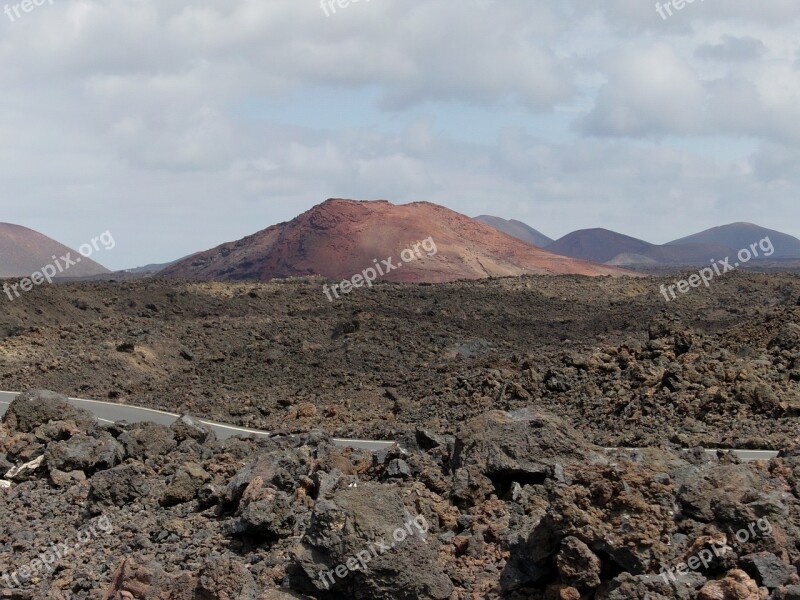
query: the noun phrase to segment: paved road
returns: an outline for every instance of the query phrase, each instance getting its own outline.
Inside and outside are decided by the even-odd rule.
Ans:
[[[169,426],[177,419],[180,415],[157,410],[97,401],[69,398],[70,402],[76,406],[91,411],[101,422],[110,423],[123,420],[130,422],[150,421]],[[254,430],[206,420],[200,420],[212,428],[220,439],[225,439],[235,435],[250,435],[266,437],[271,436],[269,432]],[[335,438],[334,443],[339,446],[371,450],[377,450],[392,446],[393,442],[367,440],[358,440]],[[754,450],[732,450],[742,461],[768,460],[775,457],[778,453],[774,451]],[[17,392],[0,392],[0,417],[4,414],[9,404],[16,396]],[[705,450],[710,454],[716,454],[716,450]]]
[[[778,451],[766,450],[743,450],[735,449],[730,451],[740,459],[745,462],[760,460],[769,460],[778,456]],[[718,451],[717,449],[706,449],[705,452],[710,455],[716,456]],[[619,450],[615,448],[606,448],[606,450],[610,451]],[[635,448],[625,448],[622,450],[628,450],[635,451]]]
[[[69,402],[78,407],[88,410],[94,414],[100,422],[111,423],[118,421],[138,422],[149,421],[169,426],[177,419],[179,415],[162,411],[98,401],[70,398]],[[220,439],[225,439],[237,435],[252,435],[260,437],[268,437],[272,434],[268,432],[244,428],[217,422],[200,419],[204,424],[209,425]],[[371,450],[377,450],[393,446],[393,442],[362,440],[337,439],[333,440],[336,445]],[[4,414],[9,405],[18,394],[17,392],[0,392],[0,417]]]

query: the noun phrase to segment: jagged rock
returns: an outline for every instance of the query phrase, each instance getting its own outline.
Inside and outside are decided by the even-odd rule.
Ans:
[[[255,488],[266,486],[274,486],[279,489],[292,491],[308,473],[310,459],[297,449],[283,449],[283,450],[267,452],[259,455],[256,459],[237,472],[235,476],[229,481],[225,497],[227,507],[234,510],[248,487]]]
[[[210,559],[201,569],[194,598],[198,600],[258,600],[259,590],[252,575],[242,563],[232,560],[218,560]]]
[[[675,581],[654,575],[632,575],[628,573],[623,573],[604,584],[597,592],[594,600],[697,600],[697,593],[706,581],[703,576],[695,572],[690,572],[684,575],[676,577]]]
[[[253,538],[266,539],[272,540],[292,535],[295,521],[296,502],[288,494],[270,487],[253,488],[252,493],[246,493],[239,506],[237,517],[225,529],[231,535],[246,535]]]
[[[99,470],[112,468],[122,462],[125,453],[123,447],[107,432],[98,432],[92,436],[81,434],[76,435],[66,440],[49,444],[45,453],[45,461],[49,470],[69,471],[80,470],[90,473]]]
[[[513,517],[509,525],[510,535],[506,542],[511,552],[502,574],[501,583],[504,590],[510,591],[554,577],[554,560],[564,538],[573,537],[580,539],[594,555],[601,559],[604,567],[637,575],[646,574],[653,562],[671,554],[670,546],[665,541],[664,533],[674,527],[674,507],[669,484],[657,483],[655,476],[660,465],[649,466],[635,462],[621,460],[610,465],[572,464],[569,482],[562,483],[550,478],[541,486],[530,486],[518,492],[521,515]]]
[[[152,423],[138,423],[119,436],[118,440],[123,446],[128,457],[142,460],[155,458],[169,453],[178,446],[173,431],[163,425]]]
[[[102,600],[196,600],[195,591],[198,584],[195,576],[188,572],[167,573],[160,565],[152,562],[148,563],[140,559],[126,558],[120,562],[112,576],[111,582]]]
[[[779,333],[768,344],[767,348],[777,348],[789,351],[800,349],[800,326],[796,323],[786,323]]]
[[[757,583],[747,575],[744,571],[738,570],[732,570],[727,573],[724,579],[709,581],[702,587],[698,595],[698,600],[761,600]]]
[[[600,585],[601,562],[597,556],[580,540],[574,537],[567,537],[562,540],[560,549],[556,557],[556,563],[562,582],[570,586],[581,589],[594,589]]]
[[[329,499],[321,499],[315,504],[310,526],[295,554],[295,561],[301,570],[289,580],[294,590],[311,595],[322,593],[361,600],[391,600],[400,599],[443,600],[450,597],[454,587],[436,560],[435,537],[426,535],[426,521],[418,520],[419,527],[412,523],[413,516],[408,513],[397,490],[377,484],[365,482],[357,487],[338,489]]]
[[[407,461],[400,459],[394,459],[389,464],[385,473],[390,477],[394,477],[407,478],[411,476],[411,471]]]
[[[87,479],[85,473],[80,470],[76,470],[68,472],[64,472],[57,469],[50,469],[50,479],[53,484],[58,487],[67,487],[75,483],[85,483]]]
[[[209,426],[204,424],[193,416],[185,413],[170,426],[176,440],[179,443],[187,439],[192,439],[202,444],[216,439],[215,433]]]
[[[771,596],[771,600],[800,600],[800,585],[790,585],[775,590]]]
[[[47,390],[32,390],[17,396],[9,406],[2,420],[10,429],[20,432],[32,432],[38,427],[53,421],[61,421],[72,420],[85,431],[96,425],[96,419],[90,412],[76,407],[69,403],[66,396]]]
[[[708,467],[699,472],[693,470],[685,473],[678,481],[680,485],[677,498],[684,512],[688,515],[699,520],[707,522],[715,519],[715,513],[720,511],[729,500],[741,501],[745,494],[749,494],[756,485],[757,477],[749,466],[741,464],[721,464]]]
[[[6,473],[14,467],[14,464],[8,461],[5,454],[0,454],[0,477],[5,477]]]
[[[24,481],[34,475],[40,468],[44,462],[45,457],[42,455],[30,461],[12,468],[6,473],[5,478],[12,481]]]
[[[84,433],[85,429],[78,426],[78,424],[70,420],[62,421],[50,421],[39,426],[32,432],[37,441],[44,443],[48,443],[52,441],[59,441],[66,440],[73,436]],[[95,430],[91,429],[90,433]]]
[[[476,501],[494,492],[500,498],[509,492],[514,482],[522,484],[540,484],[559,467],[568,462],[595,463],[607,463],[601,449],[589,443],[561,419],[538,409],[524,409],[511,413],[492,411],[473,419],[460,429],[456,437],[451,463],[454,473],[454,494],[457,499]]]
[[[199,465],[195,463],[185,463],[175,471],[175,473],[168,482],[167,487],[161,499],[161,505],[167,507],[188,502],[194,499],[203,485],[211,480],[211,475],[207,472]]]
[[[576,589],[569,586],[556,584],[549,586],[546,591],[545,600],[581,600],[581,593]]]
[[[770,552],[760,552],[751,554],[741,557],[739,564],[742,569],[749,575],[754,578],[759,585],[772,589],[785,585],[793,575],[797,576],[797,569],[793,566],[787,564]]]
[[[447,445],[447,438],[430,431],[424,428],[417,428],[414,433],[415,441],[420,449],[427,451],[437,447],[441,447]]]
[[[106,506],[124,506],[152,493],[164,484],[156,476],[155,472],[147,466],[137,463],[121,465],[98,473],[92,477],[89,495],[89,500],[95,508]]]

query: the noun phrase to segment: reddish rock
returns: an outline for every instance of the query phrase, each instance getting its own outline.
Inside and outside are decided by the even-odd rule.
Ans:
[[[360,201],[331,199],[286,223],[278,224],[235,242],[230,242],[180,261],[163,271],[161,275],[207,279],[237,280],[246,279],[264,280],[317,275],[336,280],[347,279],[391,257],[393,265],[402,265],[376,278],[396,282],[439,282],[530,274],[633,275],[620,269],[560,256],[533,246],[459,213],[426,201],[396,206],[386,201]],[[429,238],[433,241],[419,248],[414,260],[403,261],[402,252]]]
[[[698,600],[760,600],[761,598],[756,582],[752,579],[743,571],[736,569],[729,572],[724,579],[720,580],[710,581],[703,586],[698,595]]]

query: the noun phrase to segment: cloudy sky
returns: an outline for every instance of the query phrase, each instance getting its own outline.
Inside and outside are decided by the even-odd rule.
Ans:
[[[109,229],[118,247],[96,259],[114,269],[167,261],[289,219],[329,197],[437,202],[469,215],[488,214],[520,219],[554,238],[585,227],[604,227],[659,243],[723,223],[749,221],[800,236],[800,3],[795,0],[696,0],[662,19],[651,0],[365,0],[324,10],[317,0],[50,0],[16,17],[13,0],[0,20],[0,220],[29,226],[74,247]]]

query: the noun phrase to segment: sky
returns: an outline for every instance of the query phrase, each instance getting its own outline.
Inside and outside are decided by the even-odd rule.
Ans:
[[[335,2],[312,0],[41,0],[24,8],[11,0],[0,20],[0,221],[26,225],[74,248],[109,230],[117,245],[96,260],[113,269],[169,261],[290,219],[330,197],[434,202],[471,216],[485,214],[520,219],[554,239],[581,228],[603,227],[660,244],[717,225],[746,220],[800,237],[800,3],[795,0],[702,0],[653,3],[649,0],[368,0]]]

